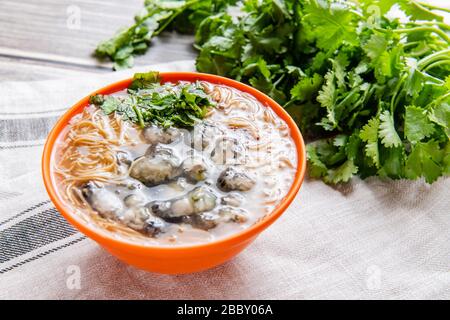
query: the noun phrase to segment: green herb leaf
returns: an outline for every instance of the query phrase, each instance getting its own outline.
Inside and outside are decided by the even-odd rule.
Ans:
[[[349,181],[352,176],[357,173],[358,169],[357,167],[352,160],[348,160],[339,166],[336,169],[332,169],[328,171],[328,175],[325,176],[324,179],[326,182],[334,184],[342,182],[346,182]]]
[[[432,183],[442,174],[442,170],[441,163],[443,159],[444,153],[439,147],[438,143],[432,140],[425,143],[417,143],[413,148],[412,152],[408,157],[406,163],[406,174],[408,178],[413,179],[423,176],[428,183]]]
[[[420,141],[425,138],[430,136],[434,131],[434,126],[428,118],[426,110],[418,107],[412,106],[407,106],[405,114],[405,137],[412,142],[416,142]]]
[[[434,108],[429,115],[429,119],[440,126],[444,129],[448,139],[449,137],[450,139],[450,105],[446,103],[441,103]]]
[[[283,106],[295,120],[309,143],[308,158],[311,176],[321,178],[330,183],[346,181],[355,173],[364,178],[373,175],[395,178],[413,178],[424,175],[427,181],[434,181],[436,175],[449,174],[450,106],[450,38],[448,34],[450,26],[444,22],[441,13],[449,10],[415,0],[368,0],[352,1],[330,0],[242,0],[236,6],[237,0],[192,0],[180,1],[146,0],[143,13],[137,16],[134,24],[98,46],[97,56],[111,58],[116,69],[130,67],[133,62],[133,57],[148,50],[151,39],[166,30],[195,33],[195,47],[198,51],[196,66],[198,71],[226,76],[251,85],[267,94]],[[136,99],[144,122],[155,121],[167,126],[173,124],[189,126],[202,116],[200,97],[194,99],[189,92],[181,96],[160,95]],[[138,122],[139,115],[131,108],[136,102],[122,101],[116,110],[132,121]],[[192,109],[186,114],[169,114],[170,106],[178,104],[179,99],[188,101]],[[407,20],[391,18],[394,6],[408,16]],[[148,89],[129,89],[136,91],[152,90],[153,85],[150,80]],[[442,162],[432,155],[443,153]],[[433,163],[441,168],[433,170]]]
[[[307,159],[309,162],[309,173],[311,177],[318,178],[325,176],[327,173],[327,166],[321,161],[319,156],[317,154],[316,149],[314,145],[311,144],[307,146]]]
[[[103,102],[100,107],[104,112],[104,113],[108,115],[116,111],[120,105],[120,101],[117,99],[111,96],[106,96]]]
[[[317,93],[322,84],[323,80],[322,76],[316,73],[311,77],[305,77],[300,80],[290,91],[291,97],[292,100],[307,101],[312,99]]]
[[[89,103],[96,105],[100,105],[104,103],[105,99],[103,95],[99,94],[95,94],[95,95],[89,97]]]
[[[104,113],[108,115],[114,112],[122,116],[124,120],[132,121],[142,127],[150,123],[154,123],[166,127],[174,126],[181,127],[191,127],[205,117],[209,108],[214,106],[199,84],[195,83],[171,84],[160,84],[159,72],[151,72],[145,73],[136,73],[129,88],[127,96],[107,96],[95,95],[90,98],[90,102],[100,107]]]
[[[387,147],[399,147],[402,143],[395,128],[393,120],[389,111],[385,110],[380,116],[379,134],[381,138],[381,142]]]
[[[159,84],[160,80],[159,72],[153,71],[149,71],[151,72],[143,73],[135,73],[133,77],[133,81],[129,87],[129,89],[135,90],[142,89],[146,89],[150,88],[155,84]]]
[[[362,129],[360,133],[360,137],[366,144],[365,149],[365,153],[373,162],[378,169],[380,166],[378,142],[379,118],[372,118]]]
[[[325,84],[319,92],[317,100],[322,106],[326,108],[327,112],[327,117],[321,120],[323,121],[319,124],[327,130],[332,131],[337,125],[335,114],[335,106],[337,94],[336,93],[336,88],[334,79],[335,79],[333,71],[329,71],[325,76]]]
[[[320,49],[329,50],[337,48],[340,44],[345,43],[356,45],[359,39],[356,33],[355,18],[353,12],[341,6],[330,4],[324,1],[308,1],[305,5],[305,15],[303,18],[303,24],[306,28],[308,35],[313,37],[317,41],[317,45]]]

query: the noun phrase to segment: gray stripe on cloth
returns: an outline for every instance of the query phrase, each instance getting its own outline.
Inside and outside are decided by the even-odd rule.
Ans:
[[[52,117],[28,118],[8,119],[4,119],[0,120],[0,142],[28,141],[33,141],[38,140],[45,139],[58,118],[57,116],[50,116]]]
[[[77,230],[72,227],[59,213],[55,208],[50,208],[25,219],[6,229],[0,231],[0,263],[3,263],[56,241],[61,240],[77,233]]]
[[[34,210],[46,204],[50,203],[50,200],[46,200],[36,204],[15,215],[1,222],[0,221],[0,226],[1,226],[17,218]]]
[[[60,250],[71,246],[87,238],[85,237],[87,236],[80,236],[82,237],[73,240],[69,242],[43,252],[12,265],[3,269],[0,269],[0,274],[3,274],[27,263],[34,261],[47,255]]]
[[[1,191],[0,189],[0,201],[2,201],[10,199],[21,195],[23,193],[21,193],[14,191]],[[1,226],[1,222],[0,224]]]
[[[6,145],[0,145],[0,150],[5,149],[3,150],[10,149],[27,148],[43,146],[45,144],[43,143],[37,143],[33,144],[28,144]]]

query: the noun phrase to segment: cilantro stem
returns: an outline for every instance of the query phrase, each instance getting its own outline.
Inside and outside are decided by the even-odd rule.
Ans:
[[[428,65],[424,68],[423,67],[423,71],[426,71],[433,68],[438,66],[444,64],[450,65],[450,59],[444,59],[446,60],[442,60],[436,61]]]
[[[403,46],[404,49],[410,47],[410,46],[414,46],[419,44],[422,42],[418,41],[411,41],[413,42],[404,43]]]
[[[419,26],[427,25],[430,26],[437,26],[443,30],[450,30],[450,26],[445,23],[441,22],[433,21],[434,22],[428,21],[424,21],[422,22],[412,22],[414,25]]]
[[[317,143],[308,145],[308,158],[311,176],[323,178],[327,183],[347,182],[355,173],[363,177],[372,175],[414,179],[422,176],[429,183],[450,170],[450,166],[443,156],[449,147],[446,103],[450,101],[448,71],[450,67],[450,25],[443,20],[445,12],[450,13],[450,8],[441,8],[416,0],[399,0],[396,8],[409,17],[406,21],[390,18],[386,11],[391,9],[396,1],[382,0],[383,10],[373,10],[369,1],[315,0],[306,1],[288,0],[183,0],[177,1],[145,0],[145,10],[126,31],[101,44],[98,54],[125,66],[131,65],[128,59],[149,49],[151,40],[168,30],[195,33],[195,48],[199,51],[196,62],[196,70],[225,76],[253,85],[275,99],[292,115],[307,138],[319,139]],[[211,102],[201,93],[194,100],[195,90],[185,92],[183,97],[169,88],[163,88],[164,94],[148,94],[154,87],[146,88],[147,79],[142,80],[140,89],[129,88],[129,99],[114,103],[110,101],[101,107],[105,113],[114,110],[136,126],[144,126],[150,123],[165,127],[173,126],[191,128],[203,117]],[[327,75],[334,72],[328,83]],[[438,123],[442,130],[429,121]]]
[[[285,78],[285,74],[282,74],[277,81],[274,82],[273,86],[275,89],[277,85],[278,86],[279,83]]]
[[[360,18],[364,18],[364,15],[360,12],[359,11],[354,9],[350,9],[349,11],[356,15]]]
[[[398,82],[393,95],[390,102],[390,110],[392,118],[393,116],[396,105],[396,101],[398,96],[398,94],[404,82],[408,75],[408,73],[405,73],[400,79]]]
[[[192,5],[200,1],[198,0],[193,0],[185,3],[185,5],[180,8],[176,10],[173,10],[173,14],[160,26],[158,28],[153,34],[152,36],[157,36],[166,29],[169,24],[178,16],[185,10]]]
[[[450,98],[450,92],[447,92],[447,93],[430,102],[426,107],[427,109],[432,106],[435,106],[442,101],[443,101],[448,98]]]
[[[421,6],[424,7],[428,8],[428,9],[441,11],[448,12],[450,13],[450,9],[449,8],[439,7],[435,6],[431,4],[417,1],[416,3]]]
[[[440,59],[442,55],[446,56],[446,59],[450,53],[450,49],[445,49],[447,50],[442,50],[434,53],[418,61],[417,66],[418,68],[422,68],[428,64]]]
[[[136,105],[132,105],[134,106],[132,107],[136,114],[138,119],[139,126],[142,128],[146,127],[145,126],[145,125],[141,111],[139,109]]]
[[[342,101],[338,103],[336,107],[337,109],[339,108],[349,100],[359,91],[359,87],[355,87],[348,93]]]
[[[450,43],[450,38],[445,32],[440,29],[429,26],[423,26],[421,27],[416,27],[408,29],[398,29],[392,30],[392,32],[397,33],[412,33],[417,32],[426,31],[430,32],[435,33],[438,35],[447,42]]]
[[[413,57],[420,57],[424,55],[429,51],[430,51],[430,48],[426,47],[424,47],[420,50],[415,52],[409,52],[409,55]]]
[[[296,101],[293,99],[289,100],[288,102],[283,105],[283,108],[287,109],[288,108]]]
[[[409,1],[408,6],[415,6],[419,8],[419,9],[428,13],[432,15],[437,15],[436,13],[431,10],[436,9],[442,10],[442,8],[439,8],[434,6],[430,7],[425,5],[425,3],[412,0],[414,1]]]

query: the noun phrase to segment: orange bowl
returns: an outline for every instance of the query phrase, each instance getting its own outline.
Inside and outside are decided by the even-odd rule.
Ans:
[[[89,103],[89,96],[96,94],[111,94],[126,89],[133,79],[128,79],[117,82],[98,90],[81,100],[72,107],[59,119],[49,135],[44,148],[42,166],[44,184],[53,203],[62,215],[77,229],[98,243],[113,255],[125,262],[138,268],[153,272],[172,274],[189,273],[208,269],[223,263],[234,257],[250,244],[265,229],[270,225],[285,211],[296,195],[304,178],[306,163],[305,145],[301,133],[293,120],[283,108],[268,96],[249,86],[230,79],[214,75],[190,72],[168,72],[161,74],[161,82],[193,81],[200,80],[207,81],[211,83],[226,85],[251,94],[265,106],[272,109],[290,128],[291,136],[295,142],[296,146],[298,162],[293,183],[288,193],[271,213],[250,227],[225,238],[211,242],[191,245],[163,246],[148,245],[140,243],[134,243],[130,240],[120,239],[87,223],[71,210],[60,197],[57,191],[51,171],[51,161],[53,149],[56,140],[71,118],[82,111]]]

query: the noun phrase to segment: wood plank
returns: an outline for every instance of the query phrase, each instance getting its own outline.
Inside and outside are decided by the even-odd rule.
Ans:
[[[41,67],[56,64],[53,68],[61,69],[63,64],[67,64],[69,69],[80,69],[91,68],[93,72],[103,72],[105,68],[110,70],[111,64],[102,64],[92,57],[92,53],[99,41],[109,38],[119,27],[128,25],[132,23],[134,14],[142,8],[142,0],[136,0],[123,1],[117,0],[29,0],[21,1],[1,0],[0,5],[0,53],[3,63],[16,57],[21,61],[27,61],[28,65],[36,65]],[[197,55],[192,47],[193,36],[166,33],[155,39],[147,54],[136,59],[136,65],[142,65],[186,59],[192,59]],[[79,9],[79,28],[73,27],[70,18]],[[19,79],[27,78],[24,74],[16,74]],[[12,74],[8,78],[15,78]],[[31,79],[37,75],[30,75]]]
[[[75,66],[62,64],[48,63],[40,61],[35,61],[27,59],[3,57],[0,57],[0,77],[1,81],[28,81],[47,80],[54,79],[77,76],[90,76],[93,72],[97,73],[103,71],[81,68]],[[110,69],[106,69],[102,72],[109,72]]]
[[[131,23],[134,12],[138,10],[140,1],[126,1],[129,5],[125,6],[119,1],[98,1],[44,0],[9,1],[2,0],[0,4],[0,19],[1,23],[0,34],[0,41],[1,47],[21,50],[27,52],[48,53],[68,57],[76,57],[89,60],[90,56],[99,40],[109,37],[118,27]],[[80,9],[80,24],[79,29],[68,28],[69,15],[67,11],[75,7]]]

